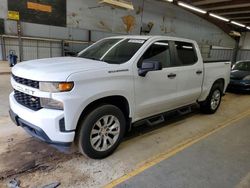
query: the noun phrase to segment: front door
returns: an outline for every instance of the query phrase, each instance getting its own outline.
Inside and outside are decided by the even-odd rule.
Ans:
[[[137,65],[138,69],[141,65],[143,60],[147,60],[158,61],[162,63],[163,70],[155,71],[148,72],[145,77],[135,76],[135,88],[136,116],[135,120],[145,118],[166,111],[176,108],[176,104],[177,80],[178,76],[175,67],[170,67],[172,66],[171,57],[170,43],[167,41],[155,41],[145,52],[141,58]]]

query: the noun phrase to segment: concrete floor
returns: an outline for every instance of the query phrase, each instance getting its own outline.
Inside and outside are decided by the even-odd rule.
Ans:
[[[250,144],[250,128],[249,124],[250,120],[250,114],[248,116],[236,122],[203,140],[183,150],[174,156],[168,159],[166,159],[156,164],[150,168],[137,175],[118,185],[117,188],[134,187],[153,188],[159,188],[163,187],[168,188],[181,188],[185,187],[196,188],[206,187],[221,188],[223,187],[230,188],[238,187],[236,188],[250,187],[250,152],[249,148]]]
[[[171,118],[163,124],[152,127],[148,127],[144,126],[133,129],[131,133],[126,137],[124,141],[113,155],[103,160],[97,160],[87,159],[74,150],[69,154],[65,154],[61,153],[47,145],[32,138],[28,135],[20,128],[15,126],[8,117],[8,94],[12,91],[9,83],[10,75],[0,75],[0,187],[6,187],[7,182],[16,176],[21,182],[21,187],[39,187],[59,180],[63,184],[59,187],[101,187],[126,174],[142,166],[156,157],[163,152],[167,152],[181,143],[220,127],[227,122],[231,122],[241,114],[248,112],[250,108],[250,96],[238,94],[227,94],[223,99],[221,107],[215,115],[205,115],[201,114],[196,110],[189,114],[178,118]],[[210,145],[210,148],[216,148],[212,151],[217,152],[217,144]],[[227,172],[233,176],[239,171]],[[240,138],[243,132],[235,132]],[[174,170],[172,173],[178,175]],[[185,159],[181,162],[185,163]]]
[[[0,75],[5,74],[7,74],[11,72],[11,67],[9,67],[9,63],[6,61],[0,61]]]

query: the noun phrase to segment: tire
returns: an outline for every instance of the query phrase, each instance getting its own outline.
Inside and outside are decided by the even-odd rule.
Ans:
[[[119,145],[123,138],[125,131],[126,122],[124,115],[121,110],[117,107],[112,105],[105,104],[97,107],[89,113],[88,113],[86,117],[80,121],[79,128],[77,132],[76,143],[80,152],[84,155],[90,158],[97,159],[101,159],[106,157],[112,154]]]
[[[200,103],[200,109],[202,113],[208,114],[212,114],[216,112],[219,107],[221,102],[223,86],[221,84],[217,83],[213,85],[208,97],[207,98],[205,101]]]

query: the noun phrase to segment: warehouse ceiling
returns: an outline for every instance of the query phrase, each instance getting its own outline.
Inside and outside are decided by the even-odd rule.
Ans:
[[[207,14],[204,14],[194,13],[206,19],[211,22],[212,22],[228,33],[233,30],[241,32],[245,31],[249,31],[250,23],[250,0],[182,0],[182,2],[186,3],[193,6],[203,10],[207,11]],[[220,16],[229,20],[228,22],[223,21],[210,16],[209,15],[210,13]],[[244,27],[233,24],[235,22],[243,25],[247,27]],[[174,1],[175,4],[177,4],[177,1]]]

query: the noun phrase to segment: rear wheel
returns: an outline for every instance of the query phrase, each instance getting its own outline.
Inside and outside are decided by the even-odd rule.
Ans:
[[[89,113],[80,123],[80,127],[78,130],[78,135],[76,141],[80,152],[85,155],[91,158],[99,159],[104,158],[108,156],[114,152],[114,151],[119,145],[124,135],[125,131],[125,122],[126,124],[125,118],[122,112],[118,107],[111,105],[103,105],[98,107]]]
[[[200,108],[202,112],[208,114],[212,114],[216,112],[220,105],[222,96],[222,88],[221,84],[214,84],[211,90],[209,95],[206,100],[207,101],[203,101],[205,102],[200,103]]]

